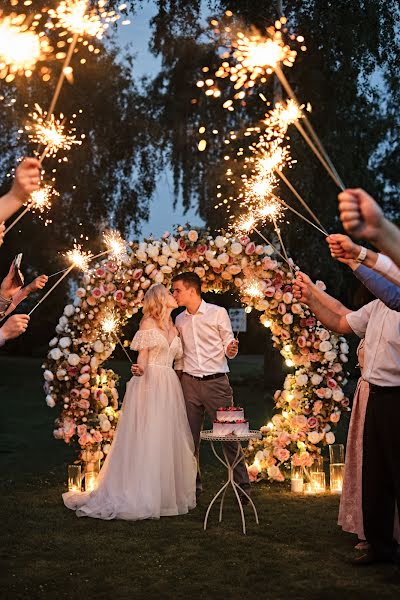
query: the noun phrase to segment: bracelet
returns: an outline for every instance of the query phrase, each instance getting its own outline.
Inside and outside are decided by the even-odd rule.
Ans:
[[[362,263],[365,259],[367,255],[367,248],[363,247],[362,246],[358,256],[356,257],[356,261],[360,263]]]

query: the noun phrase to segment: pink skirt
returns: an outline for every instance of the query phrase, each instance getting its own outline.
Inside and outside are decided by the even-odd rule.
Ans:
[[[365,417],[369,394],[369,383],[360,378],[358,382],[354,397],[347,441],[344,480],[339,510],[338,523],[344,531],[356,534],[361,541],[365,539],[363,523],[362,498],[362,478],[363,456],[363,438]],[[400,538],[400,528],[397,510],[396,511],[394,529],[394,536],[399,542]]]

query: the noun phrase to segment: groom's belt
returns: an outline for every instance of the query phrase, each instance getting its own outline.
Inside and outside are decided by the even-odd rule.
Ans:
[[[222,377],[226,375],[226,373],[218,373],[202,376],[195,376],[188,373],[184,372],[184,374],[193,379],[200,381],[204,381],[216,379]]]

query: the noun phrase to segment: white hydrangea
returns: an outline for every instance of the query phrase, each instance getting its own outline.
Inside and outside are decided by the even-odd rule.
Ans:
[[[53,348],[49,353],[48,355],[50,359],[57,361],[58,360],[61,358],[62,354],[61,350],[58,348]]]
[[[45,381],[50,382],[54,380],[54,377],[53,373],[49,370],[45,370],[44,373],[44,377]]]
[[[56,403],[52,395],[51,396],[50,394],[46,396],[46,402],[49,407],[54,407]]]
[[[238,242],[234,242],[233,244],[232,242],[230,249],[230,253],[234,255],[238,255],[242,252],[243,248],[242,244]]]
[[[62,337],[59,341],[59,346],[64,349],[69,347],[70,346],[72,342],[70,337]]]
[[[225,246],[226,242],[226,241],[225,237],[221,236],[217,236],[214,241],[217,248],[222,248]]]
[[[58,339],[59,338],[55,337],[49,342],[49,346],[52,347],[56,346],[58,343]]]
[[[78,355],[74,353],[70,353],[68,357],[68,363],[72,366],[76,366],[80,363],[80,359]]]
[[[75,313],[75,309],[73,305],[69,304],[70,305],[65,306],[64,310],[64,314],[66,317],[70,317]]]

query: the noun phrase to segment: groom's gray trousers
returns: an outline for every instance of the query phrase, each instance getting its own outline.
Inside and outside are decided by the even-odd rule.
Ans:
[[[214,379],[204,380],[196,379],[183,372],[181,380],[182,387],[186,405],[187,415],[194,442],[197,461],[199,456],[200,434],[203,425],[204,413],[206,410],[212,422],[216,417],[216,412],[218,408],[231,406],[233,403],[232,389],[229,383],[227,374]],[[248,491],[250,484],[242,450],[240,450],[242,459],[236,467],[234,473],[234,478],[237,484],[244,488]],[[231,465],[234,460],[237,453],[237,442],[224,443],[225,450]],[[199,468],[196,485],[197,489],[201,489],[201,480]]]

